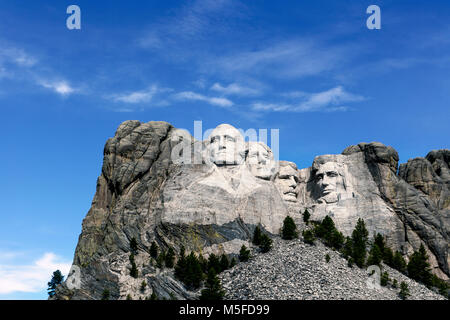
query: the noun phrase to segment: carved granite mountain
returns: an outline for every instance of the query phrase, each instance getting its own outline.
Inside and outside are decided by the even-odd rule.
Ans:
[[[146,298],[154,291],[159,297],[193,298],[193,293],[186,290],[170,270],[161,271],[150,263],[150,248],[152,241],[156,241],[160,248],[167,249],[170,245],[177,253],[182,245],[190,252],[237,254],[242,244],[247,244],[256,225],[270,233],[278,235],[284,218],[290,214],[300,224],[303,209],[309,208],[313,219],[321,219],[328,213],[345,235],[350,234],[359,216],[364,219],[370,232],[381,232],[392,247],[407,255],[424,243],[429,252],[435,273],[445,279],[449,273],[448,242],[449,213],[448,208],[449,150],[433,151],[423,160],[402,165],[397,176],[398,155],[396,151],[379,143],[363,143],[348,148],[340,155],[328,155],[315,157],[312,167],[299,170],[294,163],[285,161],[276,162],[270,149],[262,143],[246,142],[238,130],[227,124],[218,126],[206,141],[197,141],[186,132],[175,128],[165,122],[152,122],[126,121],[120,125],[114,137],[108,140],[105,145],[102,172],[97,181],[97,188],[91,208],[84,220],[73,263],[80,268],[81,285],[76,290],[66,283],[58,287],[56,299],[99,299],[106,288],[114,299],[125,299],[129,293],[135,298]],[[136,278],[130,277],[130,240],[137,239],[138,249],[134,258],[140,275]],[[143,279],[150,285],[143,293],[139,289]]]

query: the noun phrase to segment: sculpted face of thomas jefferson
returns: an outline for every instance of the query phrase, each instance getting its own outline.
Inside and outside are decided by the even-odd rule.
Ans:
[[[219,166],[224,165],[237,165],[243,163],[245,155],[245,143],[243,137],[239,131],[231,125],[225,124],[221,124],[214,129],[210,135],[209,156],[212,162]]]
[[[261,179],[270,180],[275,173],[275,164],[274,157],[272,152],[268,146],[261,142],[249,142],[248,146],[247,163],[250,170],[252,174],[256,177]]]

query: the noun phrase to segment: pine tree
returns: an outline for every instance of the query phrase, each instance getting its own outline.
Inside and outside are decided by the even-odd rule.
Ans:
[[[331,234],[329,241],[329,246],[337,250],[341,249],[343,247],[344,243],[344,238],[343,234],[336,229],[335,228]]]
[[[387,286],[390,281],[389,275],[386,271],[382,273],[380,280],[380,285],[383,286]]]
[[[328,263],[330,261],[330,257],[328,253],[327,253],[325,257],[326,262]]]
[[[397,270],[403,273],[407,272],[406,271],[406,263],[402,255],[398,250],[393,257],[392,267]]]
[[[229,268],[233,268],[237,263],[235,257],[233,257],[230,263],[230,264]]]
[[[410,295],[409,290],[407,283],[403,282],[401,282],[400,287],[399,297],[403,300],[408,299],[406,298]]]
[[[261,241],[260,246],[259,246],[262,252],[264,253],[268,252],[272,248],[272,244],[273,242],[271,238],[265,234],[264,233],[261,237]]]
[[[60,270],[55,270],[57,271],[54,271],[51,279],[49,283],[48,281],[48,289],[47,289],[49,297],[53,297],[55,294],[56,287],[63,282],[64,278]]]
[[[156,259],[158,256],[158,247],[155,241],[153,241],[150,248],[150,254],[152,258]]]
[[[379,233],[377,233],[374,237],[374,242],[379,248],[382,254],[384,252],[385,248],[385,242],[383,236]]]
[[[430,286],[432,282],[432,277],[430,265],[428,262],[428,256],[424,247],[422,243],[420,248],[411,255],[410,260],[407,266],[408,276],[411,278],[428,286]]]
[[[166,268],[172,268],[174,267],[175,253],[172,247],[169,247],[169,248],[164,258]]]
[[[109,300],[110,298],[110,291],[108,289],[104,289],[102,293],[102,297],[101,300]]]
[[[309,209],[305,209],[304,213],[303,214],[303,220],[307,226],[309,224],[310,214],[308,210]]]
[[[359,218],[355,227],[352,233],[352,239],[353,245],[352,252],[352,256],[356,265],[361,268],[364,266],[366,258],[366,247],[368,239],[368,232],[365,226],[364,219]]]
[[[129,257],[130,263],[131,263],[130,276],[134,277],[132,278],[137,278],[138,276],[138,272],[137,267],[135,261],[134,255],[132,252]]]
[[[132,300],[132,298],[130,294],[128,294],[126,298],[126,300]]]
[[[135,237],[133,237],[130,242],[130,251],[135,255],[137,254],[138,246],[137,241]]]
[[[331,238],[332,233],[335,229],[335,225],[333,220],[327,215],[318,226],[317,225],[314,231],[315,231],[315,235],[320,238],[327,240]]]
[[[312,245],[314,245],[315,237],[314,238],[314,233],[310,230],[304,230],[302,233],[303,239],[305,243]]]
[[[373,243],[372,246],[371,251],[370,249],[369,256],[367,262],[368,265],[377,265],[379,266],[382,260],[382,252],[377,243]]]
[[[391,267],[393,267],[393,264],[394,256],[393,252],[391,248],[385,246],[384,250],[383,251],[383,259],[384,263]]]
[[[350,237],[346,237],[346,240],[342,249],[342,253],[345,258],[348,259],[351,257],[352,257],[353,243],[352,239]]]
[[[289,216],[287,216],[284,220],[282,230],[282,238],[286,240],[291,240],[298,237],[298,234],[296,230],[296,225],[293,219]]]
[[[221,272],[227,270],[229,267],[229,261],[226,255],[222,253],[220,261],[220,266]]]
[[[241,262],[245,262],[249,260],[250,256],[250,250],[247,249],[245,245],[242,245],[239,255],[239,259]]]
[[[252,242],[254,245],[259,246],[261,244],[261,240],[262,234],[260,229],[257,225],[254,230]]]
[[[162,250],[160,254],[158,256],[156,260],[156,266],[159,268],[164,268],[165,258],[165,252]]]
[[[186,265],[185,284],[190,288],[196,289],[199,288],[203,279],[203,273],[201,265],[199,260],[193,252],[191,252],[191,253],[186,259]]]
[[[158,297],[157,296],[153,291],[150,297],[150,300],[158,300]]]
[[[208,262],[208,271],[211,269],[217,270],[220,274],[221,270],[221,266],[219,258],[214,254],[213,253],[209,255]]]
[[[145,292],[147,285],[146,281],[145,280],[141,282],[140,290],[142,293]]]
[[[186,268],[186,262],[185,251],[184,247],[181,247],[180,252],[180,258],[179,258],[175,267],[175,277],[182,281],[184,281]]]
[[[222,300],[225,294],[225,293],[222,288],[220,281],[214,269],[215,268],[211,268],[208,273],[208,276],[206,282],[205,288],[201,292],[200,300]]]

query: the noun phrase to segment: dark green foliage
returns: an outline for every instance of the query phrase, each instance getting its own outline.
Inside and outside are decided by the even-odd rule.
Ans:
[[[126,298],[126,300],[132,300],[132,298],[130,294],[128,294]]]
[[[408,299],[406,298],[410,295],[409,290],[407,283],[403,282],[401,282],[400,287],[399,297],[403,300]]]
[[[165,258],[165,252],[162,250],[160,254],[158,256],[156,260],[156,266],[159,268],[164,268]]]
[[[187,267],[185,254],[184,250],[184,247],[182,247],[183,250],[180,251],[180,256],[174,269],[175,273],[175,277],[181,280],[182,280],[185,278],[185,274]]]
[[[169,247],[168,251],[167,252],[164,257],[165,265],[168,268],[172,268],[174,267],[175,253],[172,247]]]
[[[157,295],[153,292],[152,293],[149,300],[158,300],[158,299]]]
[[[109,300],[110,298],[110,291],[108,289],[104,289],[102,293],[102,297],[101,300]]]
[[[414,252],[411,256],[409,262],[407,266],[408,276],[411,278],[428,286],[432,285],[432,277],[431,270],[430,266],[428,262],[428,256],[422,243],[419,250]]]
[[[329,254],[326,254],[325,259],[327,263],[330,261],[330,257]]]
[[[259,246],[261,243],[261,239],[262,235],[261,230],[257,225],[254,231],[252,242],[254,245]]]
[[[310,214],[308,210],[309,209],[305,209],[304,213],[303,214],[303,220],[307,226],[309,224]]]
[[[351,257],[352,257],[353,242],[351,238],[350,237],[346,237],[346,239],[344,245],[342,249],[342,253],[345,258],[347,259]]]
[[[282,238],[286,240],[291,240],[298,237],[298,234],[296,230],[296,225],[293,219],[289,216],[287,216],[284,220],[282,230]]]
[[[230,268],[234,267],[237,263],[235,257],[233,257],[230,263],[229,269]]]
[[[174,293],[172,292],[169,293],[170,299],[171,300],[177,300],[177,299]]]
[[[208,273],[208,274],[205,287],[207,287],[201,291],[200,301],[201,300],[222,300],[224,296],[225,292],[223,290],[219,279],[214,269],[215,268],[211,268]]]
[[[57,271],[54,271],[51,279],[49,283],[48,281],[48,289],[47,289],[49,297],[53,297],[55,294],[55,290],[57,286],[63,282],[64,278],[60,270],[55,270]]]
[[[398,250],[393,257],[392,266],[393,268],[403,273],[407,272],[406,271],[406,262],[403,257],[401,253]]]
[[[447,282],[439,278],[435,275],[433,273],[431,281],[432,285],[432,286],[437,288],[440,294],[447,298],[450,298],[449,292],[450,286]]]
[[[319,238],[323,239],[325,245],[332,248],[336,249],[340,249],[344,244],[344,238],[343,234],[336,229],[334,222],[331,218],[327,215],[320,224],[316,225],[314,229],[314,234]]]
[[[383,259],[384,263],[391,267],[393,267],[394,256],[393,252],[391,248],[385,246],[384,250],[383,251]]]
[[[372,246],[371,251],[370,249],[369,256],[367,261],[367,265],[377,265],[379,266],[382,260],[382,251],[377,243],[373,243]]]
[[[207,270],[214,269],[215,271],[217,270],[220,274],[221,270],[220,259],[214,254],[210,254],[208,260],[208,266]]]
[[[314,233],[310,230],[304,230],[302,233],[303,239],[305,243],[312,245],[314,244],[315,238]]]
[[[262,253],[264,253],[269,252],[272,247],[273,242],[271,238],[265,234],[264,233],[261,237],[261,242],[259,247],[260,247]]]
[[[158,247],[155,241],[153,241],[150,248],[150,254],[152,258],[156,259],[158,256]]]
[[[385,248],[385,244],[384,237],[379,233],[377,233],[374,237],[374,243],[378,246],[382,253],[384,252]]]
[[[348,265],[349,267],[353,267],[354,261],[354,260],[351,256],[348,260]]]
[[[140,288],[141,293],[142,292],[145,292],[147,285],[146,281],[144,281],[146,280],[142,281]]]
[[[387,286],[390,281],[389,275],[386,271],[384,272],[383,272],[380,278],[380,282],[381,286]]]
[[[208,261],[208,260],[204,258],[202,254],[199,254],[198,258],[199,264],[200,262],[201,269],[204,274],[207,274],[209,269],[208,266],[209,266]]]
[[[137,278],[138,276],[138,272],[137,267],[135,261],[134,255],[132,252],[129,257],[130,262],[131,266],[130,270],[130,274],[133,278]]]
[[[398,287],[398,283],[397,279],[393,279],[392,287],[396,289]]]
[[[352,233],[352,240],[353,244],[352,251],[352,256],[356,265],[361,268],[365,265],[366,255],[367,254],[366,249],[368,238],[368,232],[365,226],[364,219],[359,218],[355,227]]]
[[[221,270],[220,272],[224,271],[228,269],[230,264],[228,259],[226,255],[224,254],[221,255],[220,264],[220,270]]]
[[[331,233],[335,230],[335,225],[333,220],[327,215],[322,221],[320,224],[315,227],[314,231],[316,236],[323,239],[331,237]]]
[[[182,280],[188,288],[191,288],[196,289],[200,287],[203,279],[203,274],[202,267],[199,260],[193,252],[192,251],[190,255],[186,257],[186,268],[184,274],[184,278],[179,280]]]
[[[130,242],[130,251],[135,255],[137,254],[138,246],[137,241],[135,237],[133,237]]]
[[[242,245],[242,246],[239,253],[239,259],[241,262],[245,262],[249,260],[250,256],[250,250],[247,249],[245,245]]]

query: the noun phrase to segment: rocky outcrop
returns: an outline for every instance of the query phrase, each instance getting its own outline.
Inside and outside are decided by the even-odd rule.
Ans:
[[[364,219],[370,234],[380,233],[385,236],[388,244],[395,250],[399,250],[407,257],[424,244],[430,256],[430,261],[436,274],[445,279],[449,273],[448,240],[448,220],[449,212],[441,209],[439,205],[448,200],[448,193],[442,192],[444,186],[432,172],[431,165],[426,159],[430,175],[416,174],[423,171],[417,169],[419,161],[409,162],[400,168],[400,177],[397,173],[399,155],[393,148],[375,142],[373,143],[362,143],[346,148],[341,155],[328,155],[316,157],[311,168],[300,171],[299,175],[304,177],[302,188],[306,193],[303,197],[313,213],[312,218],[320,221],[325,215],[331,216],[345,235],[350,235],[358,218]],[[430,181],[428,185],[418,181]],[[430,193],[422,192],[420,188]],[[435,192],[439,188],[440,192]]]
[[[448,151],[432,151],[425,159],[405,164],[397,176],[398,156],[394,149],[378,143],[363,143],[346,148],[342,154],[317,156],[311,167],[299,170],[295,163],[284,161],[276,162],[270,149],[261,142],[245,142],[239,131],[229,125],[219,125],[206,141],[197,141],[186,132],[175,128],[166,122],[152,122],[126,121],[119,126],[114,137],[105,143],[102,172],[97,181],[97,187],[91,208],[84,220],[73,263],[79,270],[81,284],[76,289],[66,283],[58,287],[55,299],[99,299],[106,288],[113,299],[124,299],[129,295],[136,299],[149,297],[152,292],[167,298],[190,299],[194,297],[174,276],[171,270],[161,271],[150,258],[150,246],[154,240],[164,251],[170,246],[178,253],[181,246],[206,256],[212,253],[236,255],[243,243],[247,243],[257,225],[269,233],[278,234],[285,216],[291,215],[302,229],[301,212],[308,207],[313,219],[319,220],[330,214],[343,234],[350,235],[358,218],[364,218],[370,233],[381,232],[390,246],[408,256],[422,243],[426,245],[435,273],[445,279],[448,274]],[[139,276],[133,279],[130,274],[130,243],[133,238],[137,241],[137,251],[134,256]],[[149,285],[143,292],[139,288],[144,279]]]

